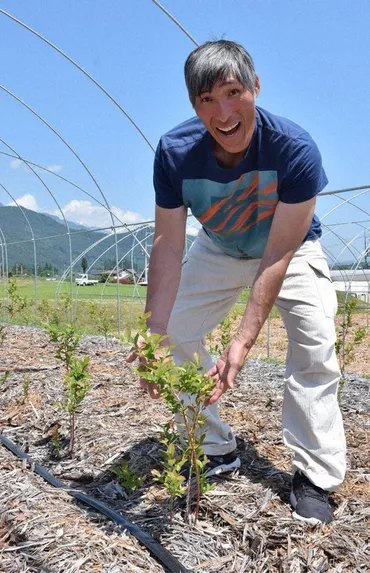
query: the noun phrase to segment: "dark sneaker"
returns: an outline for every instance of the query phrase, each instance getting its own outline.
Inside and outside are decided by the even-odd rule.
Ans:
[[[207,455],[208,460],[206,467],[205,476],[209,477],[220,474],[229,473],[236,469],[240,467],[241,463],[234,450],[234,451],[227,454],[215,456]],[[189,475],[190,468],[186,465],[181,473],[188,479]]]
[[[323,524],[329,524],[333,519],[333,511],[329,502],[328,496],[328,492],[315,485],[301,472],[297,471],[294,475],[292,482],[292,487],[290,497],[291,504],[294,509],[293,516],[294,518],[312,525]]]
[[[234,450],[234,451],[224,455],[215,456],[207,455],[209,461],[207,464],[206,476],[209,477],[214,475],[218,475],[224,473],[229,473],[235,469],[240,468],[241,463]]]

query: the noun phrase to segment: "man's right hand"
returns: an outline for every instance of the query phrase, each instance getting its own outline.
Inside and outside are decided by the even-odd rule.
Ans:
[[[140,350],[145,344],[145,337],[139,336],[136,344],[138,349],[132,351],[126,358],[126,362],[131,363],[135,361],[138,357],[140,364],[145,365],[146,361],[144,357],[140,355]],[[152,399],[158,399],[160,396],[160,389],[159,385],[155,384],[149,383],[143,378],[139,378],[139,382],[142,389],[148,393]],[[162,346],[169,346],[168,337],[162,341]],[[160,358],[159,354],[156,358]]]

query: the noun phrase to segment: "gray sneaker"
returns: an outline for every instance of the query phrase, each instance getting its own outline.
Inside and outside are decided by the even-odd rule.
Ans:
[[[328,492],[315,485],[303,474],[298,470],[294,475],[292,482],[292,487],[290,497],[291,504],[294,509],[292,516],[296,519],[313,525],[330,523],[333,519],[333,511],[328,498]]]

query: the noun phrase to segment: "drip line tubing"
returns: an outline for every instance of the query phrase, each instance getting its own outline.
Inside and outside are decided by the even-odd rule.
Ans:
[[[75,499],[103,514],[111,520],[121,526],[142,543],[157,560],[164,566],[165,570],[171,573],[190,573],[187,569],[157,541],[139,527],[125,518],[119,513],[111,509],[105,504],[94,498],[90,497],[83,493],[67,486],[62,482],[57,479],[43,467],[33,461],[31,457],[19,448],[10,440],[3,435],[0,435],[0,441],[5,447],[22,460],[26,460],[30,465],[34,472],[54,487],[65,490]]]

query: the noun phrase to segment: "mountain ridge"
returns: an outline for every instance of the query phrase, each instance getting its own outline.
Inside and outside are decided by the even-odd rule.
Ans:
[[[19,207],[0,205],[0,263],[5,264],[5,248],[8,259],[8,266],[10,270],[15,264],[20,264],[29,268],[34,268],[34,243],[36,247],[37,266],[42,267],[46,264],[50,264],[60,269],[66,269],[70,264],[70,248],[68,235],[64,222],[55,216],[30,210],[24,207],[20,211]],[[87,228],[81,225],[73,224],[74,230],[70,227],[72,262],[84,252],[90,266],[98,258],[97,268],[103,268],[104,262],[115,259],[115,243],[114,236]],[[123,233],[118,235],[118,255],[120,260],[132,248],[132,233]],[[139,269],[144,267],[144,255],[138,247],[135,253],[135,262]],[[148,232],[138,230],[138,239],[143,241]],[[22,210],[29,221],[30,228]]]

